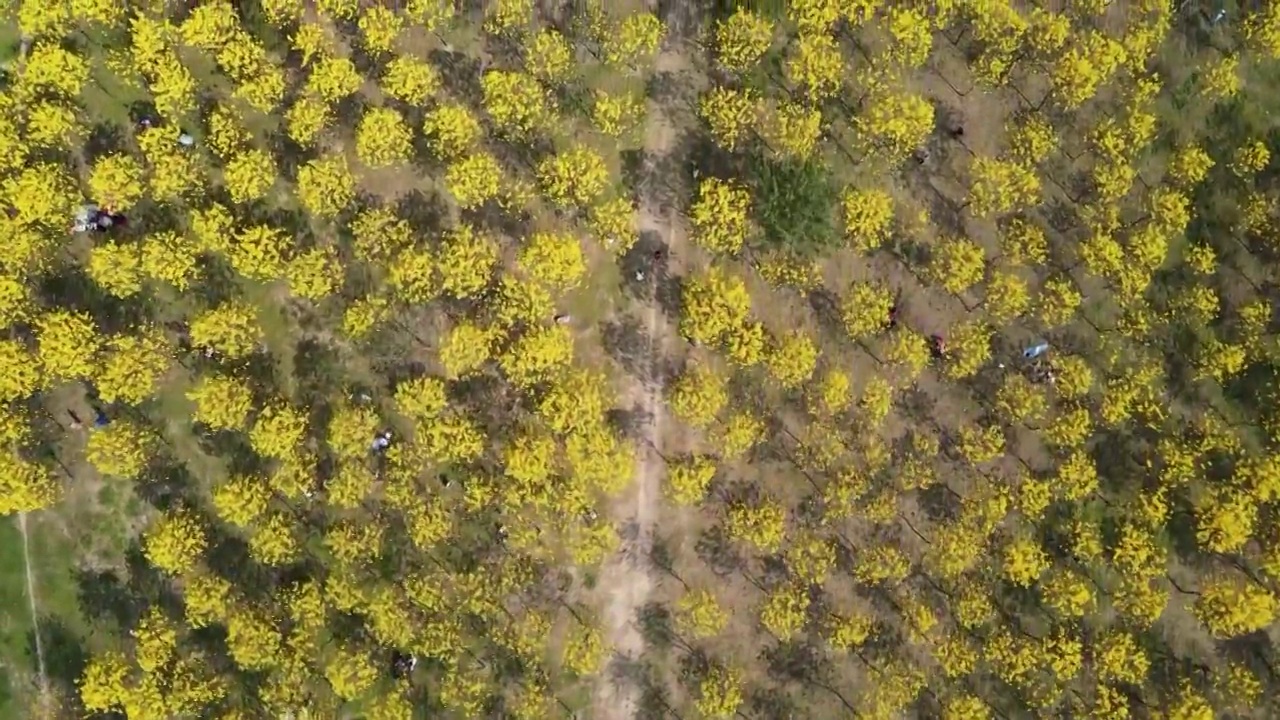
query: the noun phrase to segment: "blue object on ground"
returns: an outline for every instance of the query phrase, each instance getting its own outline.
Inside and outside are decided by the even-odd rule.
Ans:
[[[100,410],[95,409],[95,417],[94,426],[99,428],[104,427],[109,424],[110,421],[108,417]]]
[[[96,227],[98,217],[100,213],[100,209],[98,205],[90,203],[81,206],[75,214],[73,227],[75,232],[87,232]]]
[[[1049,349],[1049,344],[1043,342],[1028,348],[1023,351],[1023,357],[1026,359],[1032,359],[1037,357]]]

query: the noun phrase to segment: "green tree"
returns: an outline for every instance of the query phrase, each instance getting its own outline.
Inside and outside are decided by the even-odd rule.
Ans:
[[[771,160],[758,156],[753,162],[753,172],[756,218],[763,231],[763,240],[801,254],[816,252],[835,243],[838,238],[835,228],[835,218],[838,195],[828,169],[816,160]]]

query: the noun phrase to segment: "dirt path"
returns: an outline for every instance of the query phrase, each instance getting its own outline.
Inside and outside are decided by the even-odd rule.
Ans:
[[[634,498],[615,512],[615,521],[635,528],[635,535],[603,568],[598,585],[608,593],[604,610],[605,629],[615,654],[637,662],[646,648],[637,617],[649,599],[654,583],[650,568],[653,535],[661,500],[661,481],[666,468],[661,453],[663,415],[665,411],[663,379],[660,364],[665,355],[666,319],[657,298],[660,279],[657,266],[646,266],[646,279],[649,284],[647,298],[637,301],[647,337],[647,356],[642,372],[632,378],[631,396],[643,410],[645,421],[639,439],[639,456],[636,470]],[[677,134],[663,102],[650,98],[644,143],[645,165],[639,195],[638,225],[642,237],[662,238],[668,253],[676,251],[681,239],[667,209],[652,191],[652,185],[664,183],[662,166],[676,148]],[[641,690],[633,673],[602,673],[594,700],[594,718],[605,720],[631,720],[637,713]],[[677,72],[684,64],[679,43],[666,43],[656,62],[656,72]]]
[[[39,624],[35,586],[29,549],[29,539],[25,511],[18,514],[18,525],[22,538],[25,572],[26,590],[29,603],[34,641],[37,657],[37,664],[40,687],[43,693],[48,686],[42,642]]]
[[[38,615],[38,604],[35,593],[35,585],[29,548],[29,539],[25,511],[18,514],[18,525],[22,539],[26,589],[31,617],[31,624],[37,658],[38,681],[42,697],[47,697],[49,688]],[[24,34],[20,40],[18,59],[18,73],[21,74],[25,69],[25,64],[33,40],[32,36]]]
[[[625,524],[633,524],[636,532],[634,539],[605,564],[598,584],[609,592],[604,609],[605,625],[610,644],[615,653],[633,661],[638,660],[644,650],[644,640],[638,626],[638,613],[648,600],[653,584],[648,566],[661,489],[663,466],[658,449],[661,435],[661,383],[655,379],[652,370],[659,353],[655,346],[658,342],[660,315],[656,302],[646,312],[649,340],[650,380],[634,379],[643,394],[643,408],[646,416],[635,478],[635,499],[617,519]],[[595,698],[595,717],[616,720],[631,720],[638,708],[639,690],[631,679],[606,673],[601,679]]]

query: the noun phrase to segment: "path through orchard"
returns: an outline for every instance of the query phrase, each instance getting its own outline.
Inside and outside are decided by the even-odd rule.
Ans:
[[[45,665],[45,660],[39,624],[38,605],[35,593],[35,586],[29,547],[29,539],[27,525],[27,516],[26,512],[20,512],[17,519],[22,541],[22,545],[25,568],[26,593],[28,597],[32,631],[37,658],[37,663],[39,686],[42,694],[48,686]]]
[[[638,673],[625,671],[625,665],[639,661],[646,645],[639,628],[639,614],[649,599],[654,583],[650,562],[655,524],[659,514],[664,463],[661,450],[663,415],[665,411],[662,360],[666,354],[665,344],[667,319],[657,298],[662,262],[643,262],[644,284],[648,289],[636,303],[647,339],[645,360],[630,378],[630,396],[640,406],[643,422],[638,441],[638,454],[633,493],[615,512],[614,521],[631,530],[619,552],[605,563],[598,585],[606,594],[604,613],[605,640],[615,656],[626,659],[622,667],[615,665],[601,675],[597,688],[593,717],[609,720],[630,720],[636,716],[642,690]],[[667,178],[659,177],[669,166],[677,146],[676,124],[665,103],[650,98],[644,136],[644,161],[639,189],[638,228],[641,237],[658,243],[658,247],[643,246],[645,252],[662,251],[668,258],[683,244],[679,228],[652,186],[669,184]],[[678,40],[665,43],[655,62],[656,73],[675,73],[686,64]]]
[[[24,563],[26,592],[28,598],[32,633],[36,653],[39,689],[42,699],[46,694],[49,686],[47,677],[42,637],[39,625],[38,604],[35,592],[35,584],[31,561],[29,537],[26,512],[18,512],[17,522],[21,537]],[[23,33],[20,42],[17,64],[19,75],[23,72],[28,54],[33,40],[32,36]]]

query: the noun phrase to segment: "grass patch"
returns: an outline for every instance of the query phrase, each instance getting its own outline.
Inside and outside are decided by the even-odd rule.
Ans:
[[[829,170],[817,160],[811,159],[806,161],[778,160],[757,156],[752,163],[752,177],[758,221],[764,232],[760,242],[767,247],[786,249],[801,255],[817,254],[836,244],[835,215],[837,192]]]
[[[50,523],[50,517],[43,512],[27,516],[27,526],[37,609],[47,674],[51,683],[65,694],[75,692],[74,683],[80,671],[88,629],[79,604],[74,559],[75,547]],[[29,698],[23,697],[39,671],[34,642],[35,623],[30,614],[22,536],[17,517],[0,522],[0,603],[4,610],[0,617],[0,712],[0,718],[22,718]]]
[[[718,20],[726,19],[739,10],[746,10],[773,21],[782,21],[786,19],[786,2],[782,0],[716,0],[713,7],[714,17]]]
[[[27,640],[32,630],[32,622],[25,590],[25,567],[21,534],[15,516],[0,524],[0,607],[4,608],[0,630],[0,660],[5,665],[0,671],[0,717],[20,717],[19,704],[13,694],[12,671],[18,669],[35,673],[36,660],[28,650]]]
[[[28,526],[33,571],[35,579],[38,610],[42,618],[53,617],[66,626],[81,631],[84,627],[78,596],[72,542],[54,527],[45,523],[43,517],[29,515]],[[46,656],[50,650],[46,647]]]

